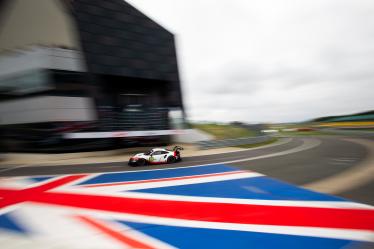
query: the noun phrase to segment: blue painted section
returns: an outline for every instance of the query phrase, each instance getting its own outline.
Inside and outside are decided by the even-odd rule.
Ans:
[[[238,169],[233,167],[222,165],[210,165],[208,166],[196,167],[184,168],[180,168],[164,170],[147,171],[139,172],[134,172],[112,173],[102,174],[77,185],[93,184],[108,183],[121,182],[143,180],[155,179],[175,177],[188,176],[203,174],[220,173],[233,171],[237,171]]]
[[[192,228],[169,226],[147,224],[117,221],[150,236],[178,248],[233,248],[240,249],[257,248],[265,249],[269,248],[306,249],[323,249],[352,248],[351,246],[359,245],[361,246],[364,244],[347,240],[331,239],[312,237],[274,234],[268,233],[248,232],[213,229]]]
[[[16,222],[15,218],[12,218],[10,214],[9,213],[7,214],[0,215],[0,229],[4,229],[9,231],[17,233],[26,234],[27,232],[25,228],[24,228]]]
[[[325,201],[345,201],[345,199],[315,192],[297,187],[293,185],[267,177],[261,177],[256,177],[224,181],[203,183],[177,186],[164,187],[140,190],[133,191],[133,192],[154,193],[160,194],[183,195],[191,196],[210,197],[235,198],[248,199],[279,200],[302,200]]]
[[[126,225],[140,232],[178,248],[260,248],[264,249],[271,248],[308,249],[321,248],[326,249],[349,248],[369,245],[368,248],[374,244],[343,240],[303,236],[285,235],[266,233],[235,231],[216,229],[193,228],[130,222],[124,221],[112,221]],[[303,189],[293,185],[264,176],[232,180],[174,186],[137,190],[132,192],[139,192],[187,196],[213,197],[267,200],[299,200],[322,201],[345,201],[344,199]],[[207,166],[136,172],[108,173],[101,174],[80,184],[87,184],[110,183],[153,179],[179,177],[206,174],[237,171],[237,168],[224,165],[211,165]],[[29,235],[33,228],[24,229],[11,213],[0,215],[0,230]],[[33,181],[44,181],[52,177],[32,177]]]
[[[40,182],[48,180],[54,177],[53,175],[53,177],[51,176],[47,177],[34,177],[28,178],[35,182]]]

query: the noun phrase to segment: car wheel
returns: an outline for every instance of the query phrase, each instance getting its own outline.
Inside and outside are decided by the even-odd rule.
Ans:
[[[169,156],[167,159],[167,163],[174,163],[176,160],[177,159],[173,156]]]
[[[144,159],[140,159],[137,161],[137,165],[140,166],[144,166],[146,164],[146,160]]]

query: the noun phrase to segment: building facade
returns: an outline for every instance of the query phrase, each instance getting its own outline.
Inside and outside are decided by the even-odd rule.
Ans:
[[[175,46],[174,35],[123,0],[76,0],[72,1],[56,0],[1,0],[0,6],[0,122],[2,133],[10,136],[3,140],[12,142],[5,147],[16,149],[51,147],[54,142],[57,147],[81,148],[98,147],[95,145],[110,146],[114,143],[118,143],[118,139],[134,142],[150,139],[161,141],[174,132],[170,118],[177,116],[182,119],[184,115],[182,97]]]

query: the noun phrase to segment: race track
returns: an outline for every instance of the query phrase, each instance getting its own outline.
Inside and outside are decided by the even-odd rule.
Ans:
[[[0,176],[14,176],[47,175],[79,173],[98,172],[133,171],[138,170],[178,167],[185,167],[212,164],[219,164],[232,165],[242,169],[255,171],[287,182],[344,197],[357,201],[374,205],[374,196],[372,192],[374,188],[374,174],[370,175],[372,168],[370,163],[373,158],[371,151],[374,140],[340,137],[299,137],[295,138],[282,138],[277,143],[262,147],[235,152],[212,155],[183,158],[183,162],[171,165],[146,166],[142,167],[129,167],[126,162],[106,163],[82,165],[39,166],[11,168],[0,168]],[[368,172],[364,175],[357,175],[356,172]]]

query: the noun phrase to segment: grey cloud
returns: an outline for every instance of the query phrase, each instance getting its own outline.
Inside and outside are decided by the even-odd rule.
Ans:
[[[289,121],[298,121],[324,115],[332,115],[374,109],[373,93],[374,89],[374,4],[372,0],[280,0],[249,1],[235,0],[178,1],[170,0],[128,0],[172,31],[177,34],[178,52],[183,82],[184,98],[190,119],[225,121],[239,120],[251,122],[268,121],[284,122]]]
[[[220,67],[215,70],[218,73],[212,74],[203,74],[195,78],[195,82],[201,82],[201,87],[203,91],[207,94],[216,94],[220,95],[225,94],[240,94],[238,95],[247,94],[252,94],[262,88],[260,82],[264,77],[257,68],[237,63],[229,63],[231,64]]]

